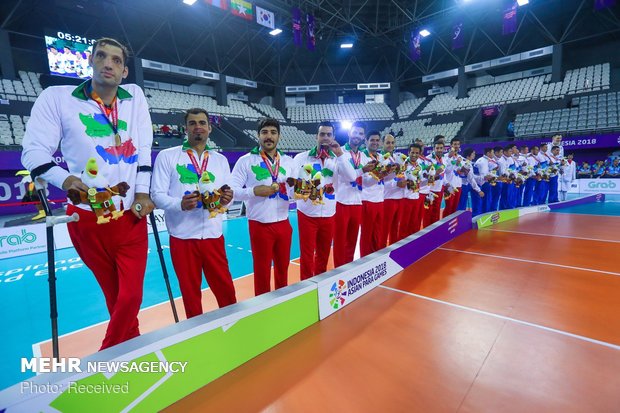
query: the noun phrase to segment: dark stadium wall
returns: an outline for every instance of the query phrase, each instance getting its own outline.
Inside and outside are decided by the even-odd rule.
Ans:
[[[563,51],[564,56],[563,63],[563,75],[566,70],[592,65],[609,62],[614,69],[620,67],[620,55],[617,50],[620,50],[620,41],[616,41],[599,44],[593,44],[593,41],[584,41],[577,44],[573,44],[565,45]],[[613,74],[612,75],[612,84],[614,83]],[[616,83],[618,83],[618,78],[616,77]]]
[[[45,44],[42,38],[41,43],[40,50],[17,48],[13,47],[12,50],[15,67],[16,71],[21,70],[29,71],[39,73],[49,73],[49,69],[46,55],[44,51]]]

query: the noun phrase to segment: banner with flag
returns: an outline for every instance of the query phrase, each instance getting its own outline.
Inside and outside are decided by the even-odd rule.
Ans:
[[[256,6],[256,20],[258,24],[269,28],[274,29],[275,27],[275,16],[273,12],[269,11],[258,6]]]
[[[219,8],[224,10],[228,10],[228,0],[204,0],[205,3]]]
[[[307,46],[308,50],[314,51],[316,46],[315,27],[315,23],[314,16],[310,14],[306,14],[307,30]]]
[[[253,12],[252,3],[242,0],[230,0],[230,5],[232,14],[247,20],[253,20]]]
[[[517,5],[516,1],[511,3],[511,5],[504,11],[503,20],[503,35],[511,34],[517,32]]]
[[[302,44],[301,18],[301,10],[298,8],[292,8],[292,25],[293,29],[294,41],[295,46],[301,46]]]
[[[420,60],[421,56],[421,34],[416,30],[411,32],[410,47],[410,56],[411,58],[414,62]]]
[[[452,39],[452,50],[456,50],[464,47],[464,37],[463,24],[462,20],[459,19],[454,22],[453,26]]]
[[[594,6],[595,10],[602,10],[616,5],[616,0],[594,0]]]

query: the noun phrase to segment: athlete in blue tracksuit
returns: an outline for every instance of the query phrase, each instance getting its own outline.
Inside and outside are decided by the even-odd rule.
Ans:
[[[505,181],[502,189],[500,203],[500,209],[502,210],[516,208],[516,193],[517,191],[515,183],[517,171],[515,161],[512,155],[513,145],[507,145],[504,149],[502,157],[499,162],[504,164],[504,173]]]
[[[527,157],[528,151],[528,147],[524,145],[519,148],[519,152],[515,154],[515,159],[517,166],[517,170],[520,174],[520,176],[523,180],[522,184],[516,189],[518,190],[516,207],[523,207],[524,198],[524,193],[526,185],[526,180],[525,176],[527,175],[528,167]]]
[[[489,211],[495,211],[499,210],[499,205],[502,192],[503,188],[503,182],[499,179],[498,179],[495,186],[493,186],[492,191],[492,198],[490,207]],[[503,150],[501,146],[495,146],[494,149],[494,160],[497,165],[497,176],[500,177],[505,173],[505,167],[501,161]]]
[[[531,152],[532,153],[527,154],[526,159],[528,171],[528,177],[525,182],[524,187],[525,187],[523,197],[523,207],[531,206],[536,204],[534,197],[535,188],[538,182],[537,181],[534,172],[537,168],[539,161],[537,160],[537,156],[539,152],[539,146],[533,146]]]
[[[471,193],[472,216],[478,216],[481,212],[481,204],[484,194],[479,187],[478,178],[474,172],[477,168],[472,163],[476,154],[474,150],[469,148],[462,153],[465,160],[460,169],[456,170],[455,172],[462,181],[461,191],[462,191],[457,210],[465,210],[467,207],[468,197]]]
[[[547,144],[541,144],[541,149],[538,155],[539,163],[538,168],[541,178],[537,187],[536,200],[536,205],[544,205],[546,202],[549,190],[549,173],[550,159],[546,152],[547,152]]]

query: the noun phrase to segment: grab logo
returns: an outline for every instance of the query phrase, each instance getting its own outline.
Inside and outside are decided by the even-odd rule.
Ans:
[[[617,184],[610,180],[606,182],[595,182],[593,181],[588,183],[588,188],[593,189],[615,189],[617,186]]]
[[[21,231],[21,236],[18,234],[13,234],[6,236],[0,236],[0,248],[6,245],[11,246],[16,246],[21,245],[25,243],[34,243],[37,239],[37,235],[31,232],[27,232],[24,228]]]

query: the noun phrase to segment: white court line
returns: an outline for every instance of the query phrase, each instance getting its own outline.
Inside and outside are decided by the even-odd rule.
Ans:
[[[440,300],[393,288],[382,285],[378,287],[396,292],[433,302],[461,309],[480,314],[486,315],[491,317],[513,322],[519,324],[528,326],[547,331],[584,341],[599,345],[620,351],[620,346],[610,343],[575,334],[561,330],[509,317],[457,304]]]
[[[528,232],[520,231],[516,231],[497,229],[488,228],[484,228],[480,231],[487,231],[502,232],[520,234],[539,236],[549,237],[556,238],[563,238],[584,240],[591,241],[605,242],[616,243],[620,243],[620,241],[616,240],[609,240],[592,238],[571,236],[563,235],[549,234]]]
[[[294,265],[300,266],[300,263],[298,263],[291,261],[290,263]]]
[[[165,375],[135,399],[120,412],[125,413],[130,411],[151,394],[159,387],[167,381],[174,374],[169,370]],[[155,351],[155,353],[160,362],[165,362],[167,361],[161,350]]]
[[[443,248],[441,247],[437,250],[442,250],[474,255],[482,256],[501,259],[531,263],[535,264],[553,266],[563,268],[572,269],[605,274],[617,276],[620,276],[620,273],[593,269],[587,268],[564,265],[546,262],[523,259],[518,258],[495,255],[483,253],[467,251],[460,250],[448,248]]]

